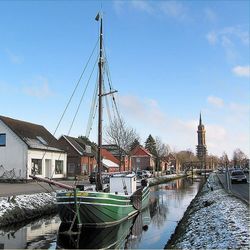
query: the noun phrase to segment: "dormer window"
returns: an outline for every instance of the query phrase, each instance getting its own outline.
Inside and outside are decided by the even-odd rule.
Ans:
[[[36,137],[42,144],[47,145],[49,144],[40,136],[36,136]]]
[[[91,146],[87,145],[85,147],[85,152],[87,153],[91,153]]]

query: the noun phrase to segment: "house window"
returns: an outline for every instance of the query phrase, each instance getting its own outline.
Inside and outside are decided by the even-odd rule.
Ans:
[[[0,146],[6,146],[6,134],[0,134]]]
[[[31,162],[32,160],[32,165],[31,172],[33,175],[37,175],[35,174],[41,175],[42,173],[42,159],[32,159]]]
[[[83,164],[82,167],[82,171],[81,169],[82,173],[82,174],[86,175],[88,171],[88,167],[87,164]]]
[[[63,160],[55,160],[55,174],[63,174]]]

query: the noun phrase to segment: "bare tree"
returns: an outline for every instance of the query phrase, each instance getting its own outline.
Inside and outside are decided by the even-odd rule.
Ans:
[[[240,149],[238,148],[234,150],[233,155],[233,164],[235,168],[237,166],[242,167],[242,165],[245,159],[247,159],[247,157],[243,151]]]
[[[210,154],[211,155],[208,155],[206,159],[207,161],[208,166],[210,166],[210,169],[217,169],[218,167],[219,161],[220,163],[220,158],[218,156]]]
[[[156,159],[156,169],[159,170],[160,168],[160,166],[162,159],[168,155],[170,151],[170,149],[169,145],[164,144],[159,137],[156,137],[155,142]]]
[[[221,165],[225,166],[224,167],[228,166],[229,162],[229,159],[227,154],[225,153],[227,152],[223,152],[222,156],[220,158]]]
[[[187,149],[187,150],[180,151],[176,153],[175,154],[176,160],[177,158],[178,162],[181,166],[182,170],[184,170],[186,166],[193,166],[191,165],[197,163],[198,159],[197,158],[194,154],[191,149]]]
[[[125,121],[121,118],[122,119],[115,119],[111,122],[110,126],[106,128],[106,135],[105,140],[107,143],[116,145],[119,152],[119,163],[120,161],[119,167],[121,171],[122,160],[123,160],[124,153],[128,154],[130,150],[132,143],[136,140],[140,141],[140,139],[138,135],[134,129],[126,125]]]

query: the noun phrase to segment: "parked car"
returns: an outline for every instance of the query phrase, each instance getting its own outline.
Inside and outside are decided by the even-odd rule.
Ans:
[[[96,172],[91,172],[89,176],[89,182],[92,184],[96,182]]]
[[[136,173],[136,175],[138,179],[147,178],[146,174],[141,170],[137,170]]]
[[[237,183],[242,182],[247,183],[247,179],[246,176],[242,170],[232,170],[230,173],[230,175],[231,183],[235,183],[235,182]]]
[[[102,177],[102,181],[105,185],[106,184],[110,183],[110,178],[109,174],[103,174]]]
[[[92,184],[96,182],[96,176],[97,172],[91,172],[89,176],[89,182]],[[102,181],[104,184],[108,184],[110,181],[110,176],[108,174],[102,173]]]
[[[243,169],[244,173],[249,173],[249,169],[247,168],[245,168]]]
[[[152,177],[152,176],[151,172],[147,170],[143,170],[142,173],[148,178]]]

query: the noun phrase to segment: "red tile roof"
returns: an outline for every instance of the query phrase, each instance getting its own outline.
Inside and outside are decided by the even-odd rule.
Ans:
[[[143,147],[139,145],[138,145],[132,150],[131,154],[132,156],[134,155],[147,156],[152,157],[152,154],[147,150]]]
[[[113,161],[114,163],[119,164],[119,160],[115,157],[107,150],[103,148],[102,147],[101,154],[104,159],[107,159]]]

